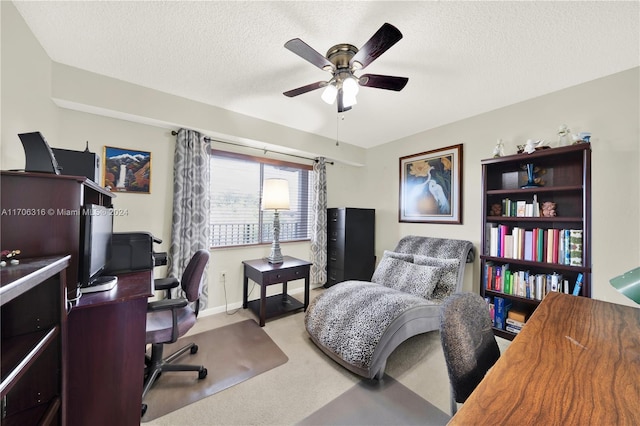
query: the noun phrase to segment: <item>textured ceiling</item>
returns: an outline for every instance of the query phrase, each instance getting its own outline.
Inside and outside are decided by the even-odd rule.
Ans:
[[[198,2],[16,1],[15,5],[52,60],[280,124],[364,147],[371,147],[455,121],[640,65],[639,2],[507,2],[393,1],[240,2],[204,1]],[[365,72],[409,77],[409,82],[401,93],[362,87],[355,107],[339,118],[335,107],[320,101],[321,89],[293,98],[283,97],[282,92],[320,80],[329,79],[329,75],[282,47],[287,40],[298,37],[324,55],[330,47],[341,42],[362,46],[385,21],[395,25],[405,37],[358,75]]]

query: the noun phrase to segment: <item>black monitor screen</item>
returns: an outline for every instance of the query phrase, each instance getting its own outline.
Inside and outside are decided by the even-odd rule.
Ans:
[[[109,261],[111,256],[111,243],[113,231],[113,209],[98,205],[88,204],[83,210],[83,221],[82,250],[80,254],[81,272],[80,280],[82,286],[89,285],[94,279],[98,277]]]

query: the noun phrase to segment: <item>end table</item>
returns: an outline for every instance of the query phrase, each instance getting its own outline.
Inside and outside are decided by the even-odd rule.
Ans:
[[[277,316],[302,308],[306,311],[309,303],[309,281],[310,267],[312,263],[289,256],[285,256],[282,264],[270,264],[266,258],[243,261],[244,267],[243,292],[243,309],[250,308],[259,316],[259,323],[261,327],[265,325],[265,319]],[[287,282],[304,278],[304,304],[287,294]],[[248,301],[248,282],[249,278],[261,286],[260,299]],[[266,297],[266,291],[268,285],[282,283],[283,287],[282,294]]]

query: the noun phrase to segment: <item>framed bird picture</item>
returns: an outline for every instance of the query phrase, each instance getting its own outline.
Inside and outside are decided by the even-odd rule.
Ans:
[[[399,158],[400,179],[399,200],[399,222],[462,224],[462,175],[463,145],[459,144],[443,148]]]

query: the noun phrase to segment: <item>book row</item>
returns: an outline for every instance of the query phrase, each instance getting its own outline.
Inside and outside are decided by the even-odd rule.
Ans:
[[[535,194],[531,203],[528,203],[523,200],[515,201],[508,198],[502,199],[501,204],[501,216],[510,217],[540,217],[541,215],[539,203]]]
[[[583,274],[578,274],[576,281],[571,290],[569,280],[563,278],[563,275],[555,273],[549,274],[533,274],[526,270],[511,271],[509,264],[504,264],[498,265],[491,262],[485,262],[484,279],[485,289],[530,299],[541,300],[550,292],[562,292],[567,294],[580,295],[583,278]]]
[[[536,228],[528,230],[520,227],[511,227],[503,224],[487,223],[487,240],[486,245],[488,249],[485,254],[495,257],[500,257],[531,261],[543,262],[574,266],[583,266],[583,231],[579,229],[552,229]]]
[[[491,303],[490,299],[487,299],[487,303],[489,304],[490,314],[493,323],[493,327],[504,330],[507,330],[516,333],[520,331],[524,325],[525,317],[524,319],[524,314],[511,310],[512,303],[510,301],[500,297],[493,297],[493,303]]]

